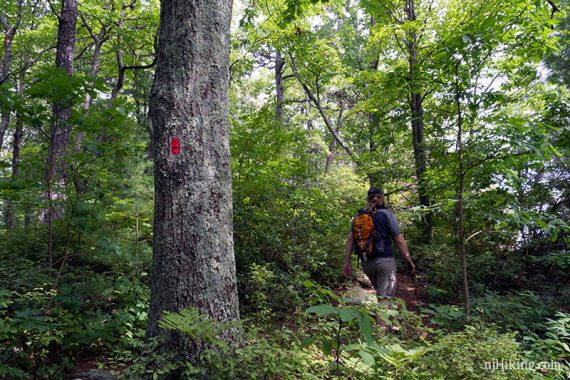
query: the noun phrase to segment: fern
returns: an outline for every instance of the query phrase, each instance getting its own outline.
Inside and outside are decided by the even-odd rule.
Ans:
[[[196,308],[190,307],[178,312],[163,312],[159,325],[162,328],[170,330],[178,331],[194,339],[199,340],[205,343],[220,347],[226,345],[219,337],[224,331],[228,330],[232,327],[232,323],[222,323],[212,320],[206,314],[200,313]]]

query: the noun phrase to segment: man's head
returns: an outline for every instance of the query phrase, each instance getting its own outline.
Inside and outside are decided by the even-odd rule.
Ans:
[[[373,186],[368,190],[367,197],[368,202],[374,202],[379,205],[383,204],[384,200],[384,193],[382,189]]]

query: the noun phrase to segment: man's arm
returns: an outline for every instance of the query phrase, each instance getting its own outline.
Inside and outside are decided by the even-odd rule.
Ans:
[[[349,232],[348,238],[347,238],[345,246],[345,253],[343,269],[343,273],[346,278],[350,277],[352,272],[351,258],[353,247],[353,237],[351,232]]]
[[[408,249],[407,244],[402,234],[400,232],[399,234],[393,237],[394,241],[396,244],[400,252],[404,258],[408,265],[410,270],[410,274],[414,275],[415,271],[415,265],[412,260]]]

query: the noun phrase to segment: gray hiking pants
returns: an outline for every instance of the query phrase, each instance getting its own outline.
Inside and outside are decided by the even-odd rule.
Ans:
[[[387,257],[385,258],[382,257],[378,258],[374,258],[367,261],[362,261],[362,267],[364,271],[369,278],[376,291],[378,297],[390,298],[395,296],[396,284],[396,262],[394,257]]]

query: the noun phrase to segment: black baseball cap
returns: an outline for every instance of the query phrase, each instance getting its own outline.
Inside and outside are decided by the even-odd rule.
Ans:
[[[368,198],[372,198],[376,195],[382,195],[383,197],[384,193],[383,190],[381,188],[372,186],[368,191]]]

